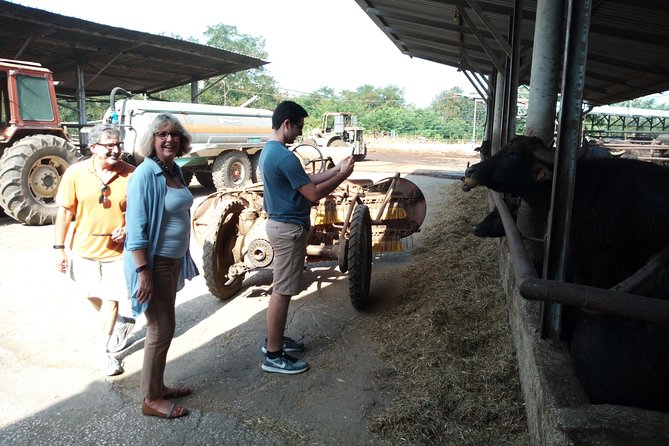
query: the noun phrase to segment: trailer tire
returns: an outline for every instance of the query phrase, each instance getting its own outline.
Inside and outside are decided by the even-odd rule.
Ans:
[[[358,205],[354,210],[351,220],[350,231],[350,236],[348,242],[348,253],[347,257],[348,263],[349,287],[349,293],[352,306],[359,311],[367,305],[369,299],[372,261],[372,242],[371,219],[368,206],[364,205]]]
[[[244,275],[235,277],[231,284],[227,284],[229,267],[241,260],[234,249],[237,242],[239,217],[245,206],[241,201],[237,200],[228,203],[218,212],[211,216],[208,231],[203,244],[203,260],[204,278],[209,290],[216,298],[224,300],[228,299],[238,292],[242,285]]]
[[[221,190],[229,188],[238,188],[243,186],[247,183],[251,183],[251,174],[252,170],[250,161],[245,152],[234,150],[224,152],[218,155],[213,164],[212,171],[212,175],[213,183],[217,190]]]
[[[259,166],[260,151],[250,156],[251,170],[251,175],[253,183],[262,183],[262,178]]]
[[[0,160],[0,203],[7,214],[16,220],[27,225],[36,225],[53,224],[57,213],[56,193],[65,170],[72,164],[80,160],[80,156],[75,146],[63,138],[52,135],[34,135],[20,140],[11,147],[6,148]]]
[[[182,170],[184,180],[186,187],[188,187],[193,177],[193,171],[191,170]]]
[[[213,176],[211,171],[195,171],[194,173],[195,177],[200,184],[204,187],[213,188],[214,186]]]

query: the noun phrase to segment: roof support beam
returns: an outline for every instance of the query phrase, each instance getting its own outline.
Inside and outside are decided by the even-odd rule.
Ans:
[[[497,58],[493,50],[489,46],[486,41],[483,37],[480,31],[476,26],[472,20],[466,13],[461,5],[457,5],[458,14],[464,19],[471,31],[477,38],[482,48],[488,56],[491,62],[499,72],[504,72],[502,61]]]

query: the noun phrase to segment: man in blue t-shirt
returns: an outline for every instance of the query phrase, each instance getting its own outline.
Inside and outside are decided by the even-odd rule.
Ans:
[[[262,349],[265,354],[262,365],[263,371],[288,374],[302,373],[309,368],[308,363],[285,353],[304,350],[303,343],[284,336],[289,304],[292,296],[298,294],[305,259],[307,242],[310,226],[310,214],[311,204],[328,195],[353,172],[354,160],[352,155],[345,158],[334,167],[321,173],[307,175],[298,158],[288,148],[302,132],[304,120],[308,115],[303,107],[292,101],[284,101],[277,106],[272,115],[272,135],[260,154],[259,166],[264,184],[264,209],[270,216],[265,228],[274,251],[273,288],[266,316],[267,336]]]

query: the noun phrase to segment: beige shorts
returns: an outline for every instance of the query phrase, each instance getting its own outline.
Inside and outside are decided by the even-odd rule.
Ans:
[[[99,261],[87,259],[75,255],[71,255],[69,262],[69,276],[76,283],[77,287],[81,290],[83,297],[88,298],[95,297],[104,300],[121,301],[129,299],[125,280],[122,257],[112,261]]]
[[[308,235],[309,231],[302,226],[297,224],[287,223],[269,220],[266,224],[266,231],[270,242],[274,251],[273,272],[273,292],[279,294],[292,296],[299,294],[301,289],[300,284],[304,268]]]

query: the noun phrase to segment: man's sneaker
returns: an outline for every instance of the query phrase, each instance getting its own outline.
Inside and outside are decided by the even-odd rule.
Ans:
[[[105,376],[113,376],[121,374],[124,372],[124,369],[121,362],[110,353],[106,353],[101,355],[98,359],[97,366],[100,370]]]
[[[266,354],[263,360],[262,366],[262,370],[269,372],[285,374],[298,374],[306,371],[310,366],[304,361],[286,354],[284,351],[278,358],[269,358]]]
[[[283,339],[283,343],[282,347],[284,352],[298,352],[304,350],[305,346],[303,342],[296,341],[288,337],[284,336]],[[264,343],[261,349],[263,353],[267,354],[267,338],[265,338]]]
[[[119,319],[116,324],[107,347],[108,352],[114,353],[119,352],[126,348],[130,345],[130,336],[135,324],[135,319],[127,317],[119,316]]]

